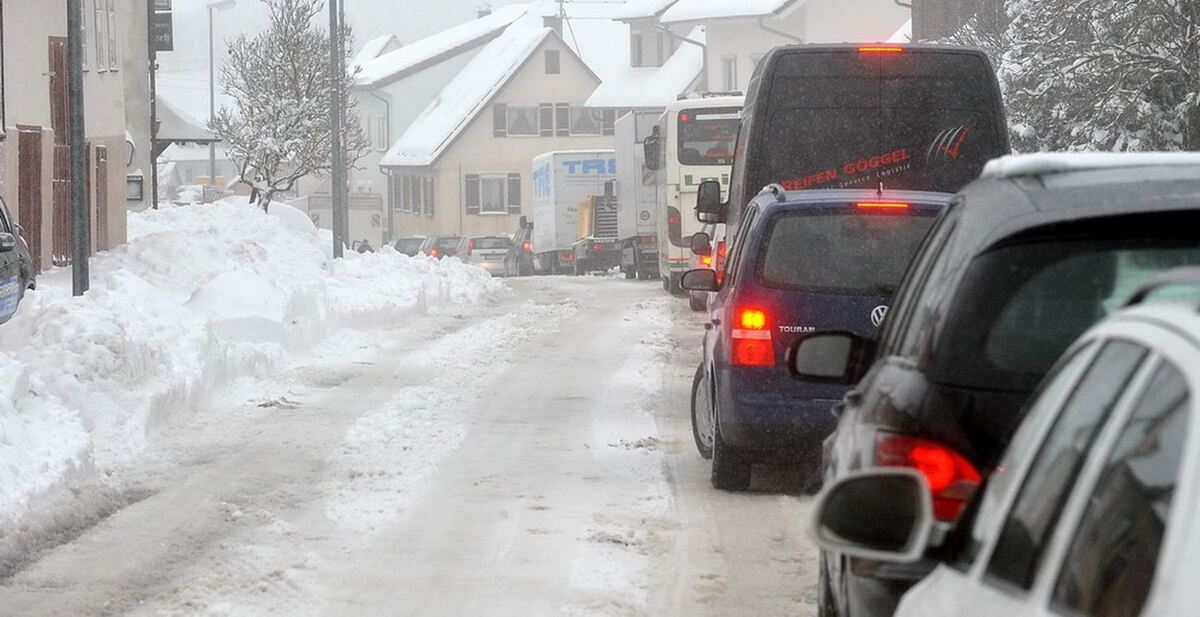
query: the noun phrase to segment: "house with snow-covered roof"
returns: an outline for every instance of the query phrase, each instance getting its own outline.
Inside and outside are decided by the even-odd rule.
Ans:
[[[390,175],[390,201],[395,212],[395,234],[508,234],[517,229],[519,215],[529,214],[532,198],[532,159],[546,151],[611,148],[616,109],[586,108],[587,99],[603,81],[598,73],[616,70],[617,62],[598,61],[594,70],[576,50],[598,49],[625,28],[608,20],[562,20],[552,13],[532,11],[509,26],[479,51],[433,99],[390,148],[380,164]]]

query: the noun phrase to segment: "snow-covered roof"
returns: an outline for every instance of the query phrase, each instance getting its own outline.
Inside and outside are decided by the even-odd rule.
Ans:
[[[888,43],[908,43],[912,42],[913,22],[911,17],[901,28],[886,41]]]
[[[635,67],[625,66],[622,71],[606,77],[585,104],[589,107],[662,107],[677,99],[678,95],[685,93],[704,69],[704,50],[698,46],[686,43],[681,45],[662,67]],[[703,30],[697,26],[687,38],[704,44],[705,38]]]
[[[1200,153],[1167,152],[1157,153],[1072,152],[1074,153],[1043,153],[1024,155],[1011,155],[992,160],[984,168],[981,178],[1006,178],[1047,174],[1063,172],[1137,167],[1174,166],[1200,167]]]
[[[400,39],[393,34],[378,37],[367,42],[355,57],[350,65],[352,70],[356,67],[360,69],[387,52],[393,51],[403,47]]]
[[[793,5],[798,6],[807,0],[678,0],[661,17],[662,23],[677,23],[726,18],[759,17],[777,14]]]
[[[440,93],[410,126],[382,159],[381,166],[430,166],[466,127],[492,100],[495,95],[509,80],[528,58],[555,31],[542,25],[539,18],[522,20],[509,26],[501,36],[487,44]]]
[[[157,134],[157,141],[210,143],[220,140],[207,129],[204,123],[183,111],[160,93],[157,98],[157,114],[160,125]]]
[[[355,84],[361,86],[369,86],[399,78],[407,72],[474,46],[480,45],[497,36],[512,24],[526,14],[529,6],[521,4],[502,7],[491,14],[443,31],[382,55],[364,64]]]
[[[656,17],[678,0],[627,0],[621,7],[614,12],[613,17],[616,19],[640,19]]]

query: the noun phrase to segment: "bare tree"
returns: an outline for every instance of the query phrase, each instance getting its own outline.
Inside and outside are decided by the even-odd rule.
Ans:
[[[331,135],[329,116],[332,89],[329,77],[329,33],[314,26],[313,21],[324,9],[324,0],[264,0],[270,9],[271,24],[268,30],[254,37],[241,36],[230,45],[229,56],[220,78],[223,92],[234,100],[232,107],[223,107],[217,114],[210,128],[223,140],[240,173],[240,181],[250,186],[265,211],[275,195],[292,189],[300,178],[312,175],[323,175],[331,170]],[[342,135],[347,166],[352,166],[367,151],[368,145],[350,92],[355,74],[343,74],[343,107],[346,111]],[[347,28],[344,34],[349,47],[352,36]]]

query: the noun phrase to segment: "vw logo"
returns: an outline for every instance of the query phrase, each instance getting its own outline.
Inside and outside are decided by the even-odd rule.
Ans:
[[[871,321],[876,328],[879,328],[882,324],[888,312],[889,307],[885,305],[881,305],[874,308],[871,312]]]

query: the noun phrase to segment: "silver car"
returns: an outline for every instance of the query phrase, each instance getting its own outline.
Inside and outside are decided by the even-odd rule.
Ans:
[[[506,236],[476,236],[461,239],[457,248],[457,256],[465,263],[478,266],[486,270],[494,276],[505,276],[504,260],[512,244],[512,240]]]

